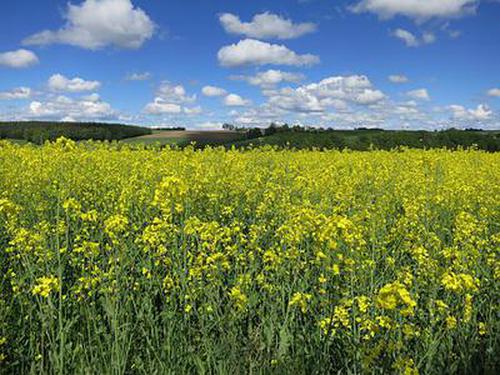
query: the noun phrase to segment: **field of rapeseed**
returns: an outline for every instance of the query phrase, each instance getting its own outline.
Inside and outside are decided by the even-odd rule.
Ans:
[[[63,139],[41,147],[0,143],[0,373],[134,374],[229,373],[378,373],[425,374],[498,372],[499,344],[500,154],[477,151],[411,150],[362,152],[281,151],[265,148],[242,151],[218,149],[157,150],[95,143],[78,144]]]

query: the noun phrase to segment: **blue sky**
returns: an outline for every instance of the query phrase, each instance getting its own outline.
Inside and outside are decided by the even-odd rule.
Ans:
[[[139,0],[18,0],[0,3],[0,120],[73,120],[121,122],[151,126],[183,126],[202,129],[219,128],[224,121],[243,126],[267,126],[271,121],[316,126],[343,128],[367,127],[436,129],[450,127],[500,128],[500,2],[493,0],[276,0],[272,1],[214,0],[153,1]]]

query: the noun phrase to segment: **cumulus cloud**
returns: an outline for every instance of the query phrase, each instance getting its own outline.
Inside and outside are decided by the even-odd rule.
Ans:
[[[12,100],[27,99],[31,97],[32,95],[32,91],[30,88],[26,87],[19,87],[8,91],[0,92],[0,100]]]
[[[156,96],[152,102],[147,104],[144,109],[145,113],[154,115],[167,114],[179,114],[183,113],[188,114],[192,109],[184,107],[185,104],[196,102],[196,95],[189,96],[186,91],[183,85],[174,85],[167,82],[162,82],[156,91]]]
[[[398,84],[406,83],[410,80],[404,75],[390,75],[388,78],[390,82]]]
[[[242,22],[238,16],[230,13],[225,13],[219,16],[219,20],[227,33],[239,35],[245,35],[246,37],[260,39],[293,39],[317,30],[317,26],[313,23],[303,23],[295,24],[290,20],[268,12],[253,16],[252,22]]]
[[[286,87],[280,90],[271,90],[268,94],[269,98],[267,103],[282,109],[295,112],[323,112],[330,108],[340,111],[347,110],[349,104],[361,106],[373,105],[383,100],[386,96],[381,91],[374,88],[372,84],[366,76],[354,75],[352,76],[335,76],[324,79],[317,83],[313,83],[295,88]]]
[[[245,106],[251,103],[249,102],[251,101],[242,98],[242,97],[236,94],[228,94],[224,99],[224,103],[226,106],[230,106],[234,107],[239,106]]]
[[[60,74],[55,74],[50,77],[48,81],[48,86],[50,90],[58,92],[70,92],[74,93],[78,92],[93,91],[98,89],[102,84],[98,81],[87,81],[81,78],[77,77],[71,79],[64,76]]]
[[[144,72],[142,73],[135,73],[129,74],[124,78],[128,81],[145,81],[150,79],[152,75],[148,72]]]
[[[458,18],[470,14],[474,14],[480,1],[478,0],[362,0],[350,8],[353,12],[358,13],[368,12],[376,14],[380,19],[389,19],[398,16],[405,16],[420,22],[434,18]]]
[[[54,98],[50,98],[45,101],[35,101],[31,102],[26,114],[29,118],[44,119],[55,119],[60,120],[64,119],[83,120],[81,121],[91,120],[108,119],[116,116],[116,111],[107,103],[101,100],[97,93],[77,99],[73,99],[65,96],[58,96]]]
[[[226,95],[226,90],[222,88],[208,85],[209,86],[204,86],[202,89],[202,94],[208,97],[217,97]]]
[[[492,110],[488,106],[484,104],[480,104],[474,109],[468,109],[463,106],[459,105],[451,105],[447,108],[451,111],[453,118],[457,120],[468,121],[477,121],[479,122],[489,120],[492,118],[493,114]]]
[[[420,100],[412,99],[400,102],[393,101],[375,86],[365,75],[349,75],[328,77],[318,82],[300,86],[296,88],[288,87],[280,89],[273,89],[263,90],[263,94],[267,97],[267,101],[259,106],[246,108],[244,112],[232,112],[233,122],[242,126],[267,126],[271,122],[285,121],[290,124],[299,122],[307,125],[316,126],[343,128],[370,127],[399,128],[424,128],[433,129],[443,125],[443,121],[439,122],[439,118],[424,107],[425,103]],[[454,124],[448,121],[445,126],[450,127]]]
[[[233,67],[247,65],[264,65],[268,64],[281,65],[307,66],[319,63],[319,57],[311,54],[306,54],[300,55],[289,49],[283,45],[272,44],[252,39],[246,39],[237,43],[221,48],[218,53],[218,58],[220,65],[228,67]]]
[[[31,51],[24,49],[17,49],[19,50],[0,53],[0,66],[5,66],[11,68],[26,68],[38,64],[39,60],[35,53]]]
[[[187,95],[185,88],[181,85],[173,85],[168,82],[163,82],[159,87],[156,92],[156,96],[168,102],[180,104],[187,103],[193,103],[196,99],[196,95],[194,94],[191,96]]]
[[[494,97],[500,97],[500,88],[493,88],[489,90],[488,91],[487,95]]]
[[[392,110],[394,114],[399,115],[406,115],[417,114],[419,113],[418,104],[416,101],[412,100],[401,103],[395,104]]]
[[[181,105],[173,103],[169,103],[162,99],[163,98],[156,97],[152,103],[148,103],[145,108],[145,112],[148,114],[158,115],[161,114],[178,114],[182,112],[182,108]]]
[[[288,112],[287,111],[272,105],[268,103],[264,103],[256,107],[247,108],[243,113],[236,111],[231,111],[230,115],[234,117],[233,121],[238,124],[243,126],[260,127],[269,125],[270,121],[277,122],[284,119]]]
[[[134,6],[130,0],[86,0],[79,5],[68,3],[68,8],[64,16],[66,21],[65,25],[58,30],[53,31],[49,30],[42,31],[27,38],[22,42],[26,45],[66,44],[88,49],[95,50],[110,46],[129,49],[135,49],[140,47],[154,35],[155,25],[144,11]]]
[[[243,80],[252,85],[261,87],[262,88],[270,88],[274,87],[279,84],[284,82],[288,82],[297,83],[304,79],[304,75],[299,73],[284,72],[284,71],[271,69],[263,72],[259,72],[253,76],[235,76],[231,78],[236,79]]]
[[[404,29],[398,28],[391,33],[391,35],[401,40],[409,47],[417,47],[426,44],[431,44],[435,42],[436,38],[434,34],[429,32],[423,33],[421,38],[408,31]]]
[[[423,88],[422,89],[418,89],[409,91],[406,93],[409,97],[420,100],[426,100],[426,101],[430,100],[430,95],[429,95],[427,90]]]

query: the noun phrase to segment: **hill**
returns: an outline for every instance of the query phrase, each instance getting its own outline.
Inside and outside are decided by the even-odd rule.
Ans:
[[[247,140],[247,131],[230,131],[226,130],[212,131],[200,131],[178,130],[153,130],[151,134],[125,139],[124,142],[132,144],[161,144],[159,145],[175,144],[182,147],[190,144],[194,142],[197,146],[201,147],[207,145],[224,145]]]

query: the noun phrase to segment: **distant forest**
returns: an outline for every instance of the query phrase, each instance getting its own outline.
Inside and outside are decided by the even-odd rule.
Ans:
[[[127,138],[151,134],[151,129],[142,127],[118,124],[102,123],[57,122],[42,122],[35,121],[31,122],[0,122],[0,139],[12,139],[23,140],[34,143],[40,144],[48,140],[54,140],[62,136],[75,140],[119,140]]]
[[[434,148],[442,148],[455,149],[460,147],[467,148],[475,148],[493,152],[500,151],[500,131],[486,131],[479,129],[451,129],[436,131],[412,130],[391,130],[360,128],[353,130],[344,130],[309,128],[305,127],[271,124],[268,128],[264,129],[255,128],[247,130],[247,140],[239,142],[234,146],[263,145],[271,145],[286,148],[294,148],[301,149],[312,148],[366,150],[374,149],[383,150],[390,150],[398,147],[423,148],[427,149]]]

